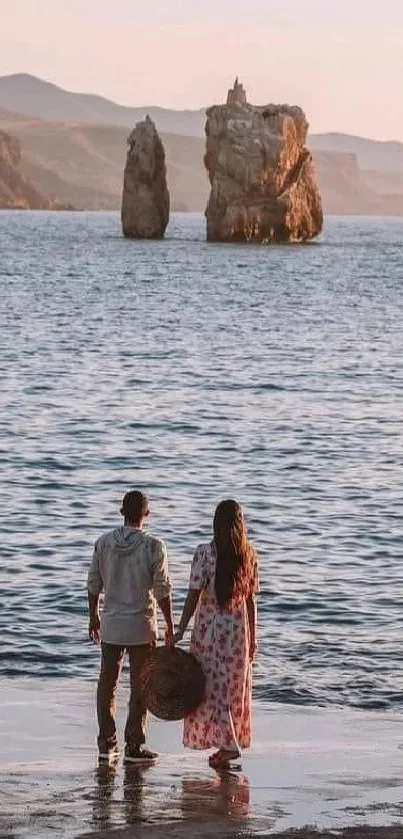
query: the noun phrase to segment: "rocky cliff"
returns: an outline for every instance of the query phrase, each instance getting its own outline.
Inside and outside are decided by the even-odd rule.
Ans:
[[[300,108],[283,105],[272,105],[257,107],[247,103],[244,89],[236,80],[233,90],[229,91],[226,105],[212,107],[207,111],[205,164],[209,175],[211,191],[206,213],[207,225],[207,240],[212,241],[299,242],[312,239],[321,232],[323,221],[322,207],[311,155],[306,146],[308,124],[304,113]]]
[[[314,155],[315,165],[317,171],[319,187],[324,198],[325,208],[330,207],[332,212],[340,215],[352,213],[357,215],[374,214],[381,214],[388,211],[387,197],[379,194],[367,183],[363,173],[359,168],[356,155],[348,153],[337,153],[321,151],[316,151]]]
[[[122,173],[125,164],[127,141],[127,130],[121,127],[46,122],[5,111],[0,109],[0,127],[6,132],[18,138],[22,148],[21,172],[25,180],[33,184],[40,194],[49,198],[53,206],[73,205],[78,209],[96,210],[100,209],[117,210],[122,206]],[[360,167],[356,155],[334,152],[313,150],[313,157],[325,213],[350,214],[403,215],[403,169],[394,171],[366,170]],[[168,187],[171,201],[171,211],[184,210],[199,212],[206,208],[210,187],[203,161],[205,143],[201,138],[162,134],[166,158]],[[384,149],[385,166],[390,143],[374,143],[370,145]],[[380,166],[383,159],[378,151]]]
[[[49,207],[49,201],[41,196],[23,174],[21,170],[21,150],[19,140],[0,129],[0,208],[25,209],[45,209]]]
[[[163,237],[169,220],[169,195],[167,183],[164,147],[152,120],[147,116],[145,120],[138,123],[128,139],[128,148],[124,179],[122,206],[122,226],[124,235],[133,238],[158,238]]]

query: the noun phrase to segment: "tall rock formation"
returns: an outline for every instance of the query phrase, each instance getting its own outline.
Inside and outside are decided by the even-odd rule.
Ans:
[[[236,79],[234,88],[228,92],[227,105],[213,106],[207,110],[205,164],[210,178],[211,192],[206,212],[208,241],[300,242],[312,239],[322,231],[323,217],[320,194],[316,183],[311,154],[306,147],[308,124],[302,108],[285,105],[255,106],[248,104],[243,86]]]
[[[145,120],[138,123],[128,138],[128,148],[126,164],[124,175],[124,183],[122,203],[122,226],[124,235],[131,238],[149,239],[163,237],[169,220],[169,209],[170,203],[167,185],[164,147],[152,120],[147,116]]]
[[[42,197],[21,171],[21,149],[19,140],[0,129],[0,209],[46,209],[50,208],[50,203],[46,198]]]

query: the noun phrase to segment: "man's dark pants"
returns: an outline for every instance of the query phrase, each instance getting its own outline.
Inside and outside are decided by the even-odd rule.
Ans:
[[[130,697],[128,715],[125,730],[125,743],[131,747],[139,746],[145,743],[147,712],[141,699],[140,682],[141,671],[152,649],[151,645],[121,646],[102,643],[101,671],[99,678],[97,694],[97,710],[99,729],[98,745],[101,750],[111,748],[117,744],[117,739],[115,718],[116,710],[116,692],[125,653],[128,653],[130,669]]]

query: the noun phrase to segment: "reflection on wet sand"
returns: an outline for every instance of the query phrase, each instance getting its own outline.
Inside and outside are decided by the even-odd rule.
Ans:
[[[99,763],[95,771],[95,778],[96,784],[93,797],[92,820],[94,826],[104,830],[112,825],[113,799],[115,788],[117,761],[113,763],[109,763],[105,761]]]
[[[125,768],[123,785],[124,813],[125,820],[128,825],[135,824],[146,819],[144,808],[145,774],[148,768],[127,765]]]
[[[129,825],[135,824],[146,820],[144,809],[145,774],[146,768],[128,765],[124,767],[123,790],[123,803],[120,796],[116,797],[116,793],[121,785],[117,781],[117,774],[118,760],[112,763],[100,762],[95,771],[96,786],[94,791],[93,802],[92,823],[102,830],[123,822]]]
[[[222,771],[212,778],[184,778],[182,782],[181,807],[183,818],[207,818],[211,820],[211,816],[228,817],[236,819],[248,817],[250,802],[250,788],[249,781],[246,776],[228,771]]]
[[[160,794],[161,787],[154,773],[149,774],[149,767],[124,766],[123,787],[122,797],[122,780],[116,763],[100,763],[95,770],[95,787],[92,797],[92,825],[98,829],[102,830],[124,824],[131,825],[158,820],[158,814],[155,809],[156,792]],[[250,804],[250,787],[248,778],[243,775],[230,772],[220,772],[210,778],[190,777],[183,778],[178,787],[172,786],[169,794],[170,812],[176,812],[177,818],[202,820],[221,819],[243,819],[248,816]],[[159,801],[160,817],[163,815],[164,803]]]

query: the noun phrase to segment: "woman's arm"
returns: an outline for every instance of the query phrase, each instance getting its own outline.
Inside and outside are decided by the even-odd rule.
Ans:
[[[195,590],[189,589],[183,609],[182,616],[179,623],[177,632],[175,633],[174,640],[174,644],[181,640],[196,610],[200,598],[201,592],[200,590]]]
[[[257,623],[257,610],[255,600],[252,594],[246,601],[248,621],[249,625],[250,637],[250,648],[249,653],[250,661],[252,662],[255,656],[256,651],[257,647],[256,629]]]

